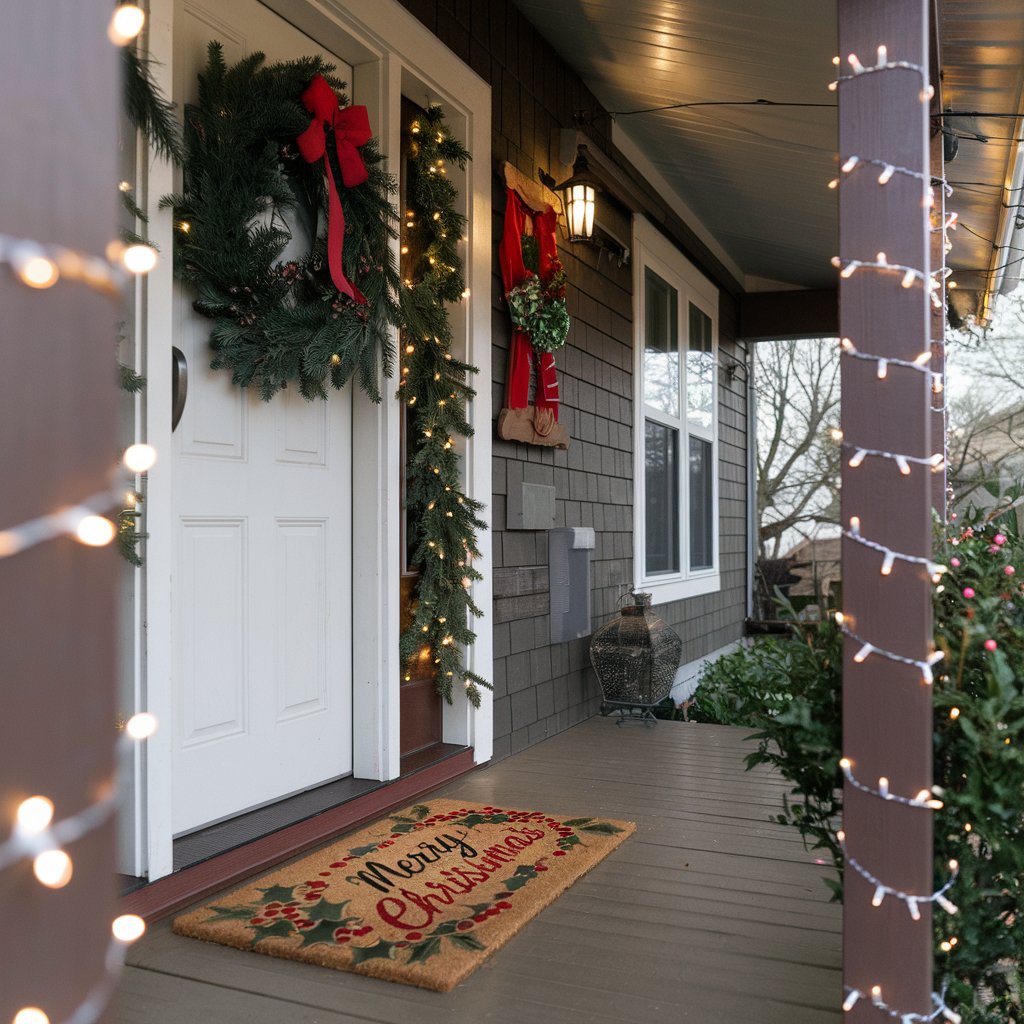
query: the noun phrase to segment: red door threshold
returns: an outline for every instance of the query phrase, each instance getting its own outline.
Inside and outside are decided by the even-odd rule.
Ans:
[[[472,770],[474,766],[472,749],[468,749],[401,777],[394,782],[256,840],[150,883],[122,897],[119,902],[120,912],[137,914],[149,921],[158,919],[246,878],[377,818]]]

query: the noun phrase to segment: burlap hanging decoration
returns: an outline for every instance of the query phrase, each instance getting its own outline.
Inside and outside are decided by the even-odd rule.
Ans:
[[[559,394],[555,357],[551,352],[536,352],[527,331],[515,327],[511,338],[504,407],[499,414],[497,429],[499,437],[507,440],[566,449],[570,442],[568,431],[558,420]],[[537,240],[542,268],[550,261],[557,261],[555,232],[557,225],[557,214],[551,205],[531,193],[528,203],[520,190],[509,184],[506,190],[506,207],[503,236],[499,252],[502,280],[506,294],[529,276],[522,254],[522,236],[528,225]],[[534,403],[530,404],[531,367],[535,367],[536,381]]]

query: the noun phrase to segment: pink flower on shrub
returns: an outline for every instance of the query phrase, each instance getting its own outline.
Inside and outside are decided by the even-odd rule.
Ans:
[[[1013,565],[1007,565],[1004,569],[1004,574],[1008,576],[1013,576],[1015,573],[1015,569]]]
[[[1000,546],[1006,543],[1007,538],[1004,534],[999,533],[994,536],[993,540],[995,545]]]
[[[998,646],[997,642],[994,639],[990,638],[984,642],[984,646],[987,651],[992,652],[996,650]]]
[[[952,558],[950,561],[951,566],[958,569],[961,565],[961,561],[957,558]]]
[[[963,595],[965,599],[970,599],[975,597],[975,590],[971,587],[965,587],[963,590]]]

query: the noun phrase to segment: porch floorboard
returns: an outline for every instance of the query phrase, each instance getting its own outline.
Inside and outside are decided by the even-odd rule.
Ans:
[[[627,1024],[686,1021],[704,1024],[832,1024],[840,1020],[841,910],[829,902],[820,867],[792,831],[766,820],[779,809],[788,786],[768,769],[743,770],[749,730],[662,721],[654,730],[597,717],[510,758],[453,782],[435,794],[485,804],[528,806],[559,813],[627,819],[638,822],[637,833],[526,926],[454,991],[443,994],[200,942],[171,934],[169,921],[158,922],[130,952],[116,1018],[126,1024],[174,1024],[193,1019],[229,1024],[346,1024],[459,1024],[475,1020],[516,1024],[528,1019]]]

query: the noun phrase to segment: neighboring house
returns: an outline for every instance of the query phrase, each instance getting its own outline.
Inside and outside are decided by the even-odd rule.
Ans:
[[[991,486],[1002,490],[1024,479],[1024,403],[1016,403],[951,432],[949,443],[950,451],[950,481],[958,505],[980,504],[985,505],[996,500],[985,488]]]
[[[259,49],[275,60],[323,51],[334,56],[387,153],[399,152],[403,100],[440,103],[473,159],[459,184],[469,222],[466,262],[469,297],[452,315],[457,348],[479,371],[470,416],[477,433],[464,447],[465,492],[488,505],[474,598],[483,610],[469,664],[494,685],[478,709],[402,692],[398,647],[406,570],[401,549],[402,425],[389,385],[378,407],[350,388],[319,404],[283,395],[266,404],[231,387],[226,373],[207,370],[207,332],[165,260],[148,281],[138,307],[136,341],[149,383],[137,431],[163,453],[148,482],[146,565],[137,576],[123,711],[148,706],[165,725],[129,770],[132,799],[123,827],[123,870],[150,880],[342,802],[372,794],[381,808],[478,764],[515,753],[598,712],[601,695],[588,658],[589,635],[552,643],[548,531],[516,516],[545,488],[554,488],[554,527],[587,527],[596,533],[590,566],[591,630],[608,620],[628,586],[653,592],[656,610],[683,638],[682,688],[708,656],[741,640],[750,602],[752,570],[749,345],[753,339],[836,334],[834,197],[824,186],[834,172],[835,111],[748,111],[631,117],[609,113],[713,97],[827,102],[835,14],[812,0],[795,5],[699,4],[685,33],[702,37],[699,58],[684,53],[678,6],[639,1],[615,21],[601,20],[601,4],[451,0],[152,0],[148,43],[161,85],[179,104],[191,98],[207,40],[221,39],[229,61]],[[504,161],[536,183],[567,178],[581,144],[605,190],[598,196],[598,246],[559,240],[573,328],[557,359],[568,451],[499,440],[494,429],[506,382],[510,328],[496,260],[505,206]],[[169,254],[173,228],[156,201],[176,186],[171,169],[140,155],[153,239]],[[171,432],[172,346],[189,366],[189,395],[178,430]],[[970,193],[963,198],[983,235],[997,235],[998,204]],[[962,52],[962,103],[982,71],[973,55]],[[959,242],[966,266],[981,265],[969,242]],[[406,734],[412,720],[430,722],[433,733]]]
[[[798,580],[787,588],[789,599],[802,599],[800,603],[829,599],[833,587],[841,582],[841,539],[837,537],[831,538],[805,538],[789,550],[784,557],[792,560],[791,572]]]

